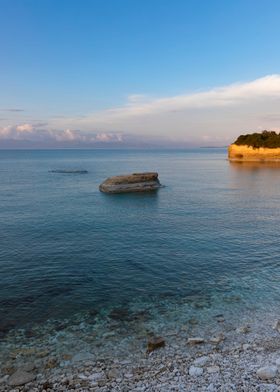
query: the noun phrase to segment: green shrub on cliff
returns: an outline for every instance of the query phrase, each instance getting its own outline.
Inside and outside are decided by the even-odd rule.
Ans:
[[[264,147],[269,148],[280,148],[280,135],[273,131],[269,131],[265,130],[263,132],[259,133],[248,134],[244,135],[240,135],[234,143],[234,144],[239,145],[246,145],[251,146],[254,148]]]

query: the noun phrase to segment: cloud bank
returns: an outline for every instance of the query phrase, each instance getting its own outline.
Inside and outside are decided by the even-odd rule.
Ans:
[[[36,124],[20,124],[0,128],[0,141],[8,138],[16,140],[50,140],[58,142],[70,142],[77,141],[85,143],[111,142],[122,143],[129,137],[139,140],[156,140],[168,143],[185,143],[191,145],[224,145],[229,143],[241,133],[267,129],[280,130],[280,74],[266,76],[249,82],[241,82],[197,92],[192,92],[175,96],[159,98],[152,98],[148,96],[136,94],[130,95],[124,105],[79,116],[68,117],[64,116],[54,116],[48,119],[48,127],[43,127]]]
[[[82,145],[104,143],[122,143],[122,134],[118,133],[100,133],[84,132],[77,130],[65,129],[67,130],[47,129],[42,127],[48,125],[43,123],[32,124],[26,123],[14,126],[8,126],[0,128],[0,146],[2,141],[27,142],[32,142],[40,145],[45,143],[55,145],[68,145],[66,144]]]

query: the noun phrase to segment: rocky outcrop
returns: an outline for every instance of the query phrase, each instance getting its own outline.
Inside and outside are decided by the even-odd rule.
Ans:
[[[257,148],[252,146],[232,144],[228,148],[228,156],[229,160],[234,161],[255,161],[259,162],[274,161],[280,161],[280,148],[271,148],[261,147]]]
[[[82,170],[76,169],[70,170],[72,169],[54,169],[56,170],[52,170],[48,171],[51,173],[68,174],[86,174],[89,172],[86,170]]]
[[[147,172],[143,173],[135,173],[127,175],[123,175],[111,177],[107,179],[99,186],[99,191],[107,193],[116,193],[139,192],[146,192],[153,191],[159,189],[161,185],[158,178],[158,173],[154,172]]]

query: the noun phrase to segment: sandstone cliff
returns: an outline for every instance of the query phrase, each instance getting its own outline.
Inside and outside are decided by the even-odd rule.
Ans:
[[[255,148],[251,146],[243,145],[231,144],[228,148],[228,156],[229,160],[236,161],[280,161],[280,148],[265,148],[263,147]]]

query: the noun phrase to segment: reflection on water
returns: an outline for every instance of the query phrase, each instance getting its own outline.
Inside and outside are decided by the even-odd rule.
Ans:
[[[244,170],[251,171],[258,170],[273,169],[280,170],[280,161],[229,161],[230,166],[235,169],[238,170]]]

